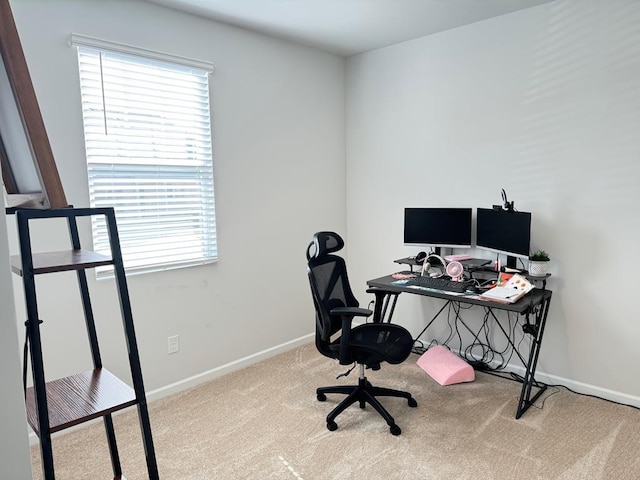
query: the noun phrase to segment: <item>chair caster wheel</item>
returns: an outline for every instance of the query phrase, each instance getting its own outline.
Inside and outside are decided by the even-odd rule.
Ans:
[[[395,424],[390,427],[390,433],[395,436],[397,436],[401,434],[401,430],[400,427]]]
[[[327,422],[327,426],[328,430],[333,431],[335,431],[338,427],[337,423],[332,421],[331,422]]]
[[[410,398],[409,400],[408,398],[408,406],[414,408],[418,406],[417,402],[414,398]]]
[[[325,394],[322,393],[318,393],[317,396],[317,400],[323,402],[324,400],[325,402],[327,398]]]

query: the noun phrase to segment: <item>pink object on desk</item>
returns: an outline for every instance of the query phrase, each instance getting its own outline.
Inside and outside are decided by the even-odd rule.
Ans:
[[[471,259],[473,257],[469,254],[454,254],[443,257],[448,261],[458,261]]]
[[[437,345],[430,348],[417,360],[417,364],[430,376],[441,385],[448,385],[466,382],[470,382],[475,380],[475,371],[467,362],[453,353],[445,347],[440,345]]]

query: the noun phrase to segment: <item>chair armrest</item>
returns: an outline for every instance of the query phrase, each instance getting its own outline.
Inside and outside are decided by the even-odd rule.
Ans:
[[[371,293],[375,294],[379,293],[384,294],[399,294],[400,292],[389,290],[382,287],[369,287],[366,291],[366,293]]]
[[[348,365],[354,362],[353,361],[349,348],[350,342],[351,325],[352,321],[355,316],[363,317],[367,317],[371,316],[373,312],[371,310],[357,307],[337,307],[330,310],[330,315],[339,315],[342,320],[342,327],[340,339],[339,363],[343,365]]]
[[[346,315],[352,317],[354,316],[367,317],[371,316],[373,312],[368,309],[356,307],[337,307],[330,310],[330,315],[339,315],[343,317]]]

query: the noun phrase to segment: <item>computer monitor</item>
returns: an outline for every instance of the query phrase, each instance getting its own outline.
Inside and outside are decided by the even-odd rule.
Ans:
[[[508,255],[507,266],[516,268],[516,258],[528,258],[530,250],[530,238],[531,212],[519,212],[503,210],[478,208],[476,222],[476,244],[478,248]]]
[[[440,247],[461,248],[470,248],[472,241],[472,208],[450,208],[433,207],[429,208],[404,208],[404,244],[435,247],[438,252]]]

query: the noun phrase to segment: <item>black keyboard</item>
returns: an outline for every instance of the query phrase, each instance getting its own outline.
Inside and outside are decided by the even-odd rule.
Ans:
[[[430,288],[449,292],[464,293],[466,290],[466,283],[462,282],[454,281],[448,278],[438,277],[435,278],[427,276],[422,276],[409,279],[405,285]]]

